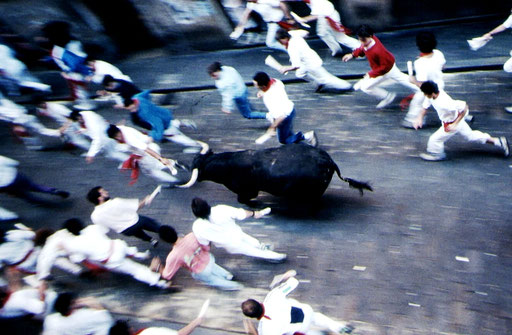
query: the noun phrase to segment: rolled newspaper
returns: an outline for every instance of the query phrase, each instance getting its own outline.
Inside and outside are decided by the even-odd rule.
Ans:
[[[265,58],[265,64],[270,67],[278,71],[282,68],[282,64],[279,63],[275,58],[270,55]]]
[[[467,40],[467,44],[468,43],[471,50],[475,51],[481,48],[487,44],[490,40],[491,39],[486,39],[483,37],[477,37],[470,40]]]
[[[407,65],[408,75],[411,76],[413,75],[413,65],[412,61],[407,61]]]
[[[155,188],[155,189],[151,194],[147,200],[145,204],[149,206],[157,195],[160,193],[161,189],[161,185],[160,185]]]
[[[273,137],[273,135],[267,132],[255,140],[255,143],[260,145],[264,143],[269,140],[269,139]]]

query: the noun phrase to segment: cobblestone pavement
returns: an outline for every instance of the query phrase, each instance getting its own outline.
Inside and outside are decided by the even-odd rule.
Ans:
[[[321,145],[338,164],[344,176],[371,182],[375,190],[362,196],[335,177],[317,208],[291,204],[266,194],[260,195],[261,205],[271,205],[274,213],[263,220],[248,220],[240,224],[246,232],[288,254],[288,261],[282,264],[272,264],[246,257],[230,255],[219,249],[213,250],[219,264],[233,272],[245,288],[239,292],[222,292],[202,286],[181,269],[173,281],[183,287],[179,293],[164,293],[119,275],[105,274],[94,280],[80,280],[58,272],[52,286],[58,290],[69,289],[96,296],[119,317],[132,318],[139,324],[165,324],[176,328],[192,319],[204,299],[211,298],[212,306],[199,335],[243,332],[240,303],[248,297],[263,298],[272,276],[292,268],[297,270],[301,285],[292,293],[293,297],[336,319],[350,320],[361,334],[505,334],[511,332],[512,286],[509,279],[512,272],[510,186],[512,165],[495,150],[453,139],[447,146],[448,161],[437,163],[424,162],[417,155],[425,149],[428,137],[436,128],[432,127],[417,131],[399,127],[403,115],[397,102],[378,112],[374,107],[376,101],[360,92],[339,95],[315,93],[311,84],[289,84],[286,88],[297,109],[295,130],[316,130]],[[103,185],[113,196],[142,197],[153,190],[155,183],[144,175],[133,187],[128,185],[128,176],[116,170],[118,163],[99,157],[91,165],[75,150],[26,151],[3,122],[0,126],[0,154],[21,160],[21,171],[42,183],[69,190],[73,196],[62,203],[50,199],[50,206],[37,206],[0,194],[1,206],[19,212],[25,224],[35,228],[48,225],[57,229],[66,218],[79,217],[88,222],[92,207],[84,198],[92,186]],[[227,115],[220,112],[220,95],[213,89],[174,94],[173,107],[176,118],[187,118],[198,122],[198,131],[184,131],[195,138],[209,143],[214,152],[258,148],[254,141],[267,128],[266,120],[245,120],[237,113]],[[455,98],[467,101],[476,120],[471,127],[499,136],[511,136],[512,116],[502,109],[510,103],[510,76],[502,71],[481,71],[446,75],[447,91]],[[235,195],[221,185],[203,181],[188,189],[165,189],[152,205],[140,213],[172,225],[183,234],[190,232],[193,217],[189,205],[193,197],[200,196],[212,203],[238,206]],[[183,153],[178,145],[167,143],[162,145],[164,155],[190,164],[193,155]],[[128,115],[105,106],[99,112],[114,123]],[[170,247],[162,243],[151,252],[164,258]],[[136,239],[122,237],[143,250],[150,247]],[[402,98],[410,93],[399,87],[391,86]],[[263,109],[262,102],[252,97],[255,107]],[[271,139],[264,147],[277,146],[277,140]],[[430,111],[430,121],[436,121],[435,112]]]

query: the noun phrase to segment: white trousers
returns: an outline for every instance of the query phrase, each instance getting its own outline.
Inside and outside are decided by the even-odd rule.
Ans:
[[[112,264],[108,262],[103,266],[114,272],[130,275],[132,277],[137,280],[148,284],[152,286],[156,285],[160,279],[160,275],[157,273],[152,271],[147,267],[130,259],[126,258],[121,261],[117,261]]]
[[[336,321],[335,321],[323,314],[318,312],[314,312],[311,306],[306,304],[301,303],[299,307],[303,310],[304,316],[304,320],[301,327],[300,332],[303,333],[307,333],[309,329],[313,326],[315,326],[323,330],[329,330],[334,333],[338,333],[342,329],[344,325]]]
[[[267,22],[267,28],[266,43],[267,47],[275,49],[282,51],[287,52],[285,47],[276,40],[276,33],[279,29],[280,27],[277,23],[271,22]]]
[[[183,145],[183,146],[196,147],[200,146],[197,142],[184,134],[179,130],[180,124],[181,126],[181,121],[176,119],[171,121],[169,126],[164,132],[164,134],[169,141]]]
[[[241,254],[252,257],[274,260],[280,260],[285,259],[286,255],[275,252],[271,250],[265,250],[261,248],[262,243],[255,238],[249,235],[242,231],[240,231],[229,239],[229,244],[220,245],[224,248],[230,253],[233,254]]]
[[[6,220],[5,221],[9,220],[13,220],[18,218],[18,215],[15,213],[8,210],[4,208],[0,207],[0,221]]]
[[[333,55],[341,51],[342,50],[339,43],[353,50],[357,48],[361,45],[357,39],[347,36],[345,33],[337,31],[333,29],[325,17],[319,17],[317,21],[317,34],[331,50]],[[339,12],[335,12],[330,16],[335,22],[340,22]]]
[[[413,92],[418,92],[419,88],[415,85],[409,82],[409,77],[398,69],[395,63],[390,71],[383,75],[374,78],[366,77],[360,80],[357,84],[362,91],[377,98],[377,99],[381,100],[385,98],[389,92],[378,86],[385,81],[390,80],[394,81],[406,87],[410,88]]]
[[[450,132],[446,132],[442,125],[435,133],[431,135],[428,141],[427,148],[427,152],[437,155],[444,155],[444,143],[452,137],[457,134],[459,134],[469,141],[478,142],[484,144],[492,137],[489,134],[481,132],[482,131],[472,130],[470,127],[463,119],[454,130]]]
[[[307,67],[305,71],[297,70],[295,75],[300,78],[306,78],[314,82],[318,85],[323,85],[327,88],[337,89],[344,90],[349,89],[352,87],[350,83],[333,75],[326,70],[323,66],[312,68],[308,68]]]

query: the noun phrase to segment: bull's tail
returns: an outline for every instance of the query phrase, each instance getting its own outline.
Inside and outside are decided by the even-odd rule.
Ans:
[[[346,178],[342,176],[341,175],[340,171],[337,165],[333,162],[334,167],[337,174],[340,179],[348,183],[351,188],[355,188],[359,190],[362,197],[363,193],[364,188],[365,189],[370,191],[374,191],[369,183],[365,182],[358,181],[350,178]]]

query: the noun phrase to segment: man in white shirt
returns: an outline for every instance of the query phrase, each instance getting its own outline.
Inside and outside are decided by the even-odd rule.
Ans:
[[[331,2],[327,0],[303,0],[309,6],[311,11],[309,15],[300,19],[301,22],[308,22],[317,20],[316,26],[317,34],[328,47],[331,51],[333,57],[342,51],[339,43],[353,50],[360,46],[360,42],[354,38],[346,35],[346,28],[341,23],[339,14],[336,10]]]
[[[509,157],[509,148],[506,137],[491,137],[489,134],[471,129],[464,119],[468,111],[468,107],[465,101],[458,100],[454,100],[444,91],[439,89],[437,84],[432,81],[426,81],[421,86],[421,90],[425,95],[427,99],[423,102],[423,110],[418,116],[414,124],[415,129],[421,128],[423,124],[423,119],[429,107],[433,106],[436,110],[440,120],[442,121],[442,125],[434,134],[430,136],[427,147],[427,152],[420,155],[422,159],[430,161],[438,161],[446,159],[446,155],[444,149],[444,143],[449,139],[456,134],[460,134],[469,141],[479,142],[483,144],[487,143],[499,147],[505,157]]]
[[[97,225],[90,225],[86,227],[79,219],[70,219],[65,222],[64,227],[74,236],[70,239],[63,241],[62,248],[68,253],[71,260],[76,263],[83,262],[89,262],[96,266],[102,267],[115,272],[129,275],[135,279],[151,286],[162,288],[169,288],[171,284],[160,278],[160,274],[152,271],[147,267],[130,259],[132,257],[140,259],[147,259],[149,256],[149,252],[139,252],[136,247],[129,247],[125,241],[117,239],[113,240],[106,235],[107,229]]]
[[[134,236],[147,242],[151,242],[154,247],[158,244],[158,240],[150,237],[144,230],[158,233],[162,225],[155,220],[146,216],[139,215],[138,211],[142,208],[150,203],[151,199],[151,194],[140,200],[135,198],[128,199],[126,198],[110,198],[107,190],[100,186],[96,186],[89,191],[87,195],[87,199],[96,206],[91,215],[91,220],[94,224],[105,227],[110,230],[129,236]]]
[[[307,32],[303,30],[287,31],[283,29],[279,29],[276,34],[276,38],[286,49],[289,55],[291,64],[290,66],[283,66],[280,70],[281,73],[286,73],[290,71],[295,71],[297,77],[302,78],[307,78],[313,81],[317,86],[316,92],[320,92],[323,88],[339,90],[343,91],[350,90],[352,87],[350,83],[331,74],[322,66],[323,62],[316,52],[310,48],[304,38]]]
[[[42,335],[65,335],[69,334],[78,335],[108,335],[111,326],[115,322],[110,314],[96,299],[89,297],[77,299],[75,294],[66,292],[58,295],[55,301],[54,307],[55,313],[47,315],[44,321]]]
[[[222,111],[227,114],[231,113],[235,106],[235,104],[242,116],[248,119],[266,119],[266,113],[262,112],[254,111],[248,99],[248,90],[243,79],[236,69],[232,67],[223,65],[219,62],[214,62],[207,69],[209,74],[215,81],[215,85],[221,94],[222,98]]]
[[[314,131],[309,131],[303,135],[302,132],[293,133],[293,120],[295,113],[294,103],[288,97],[283,83],[279,80],[274,78],[270,78],[265,72],[257,72],[253,78],[253,85],[259,89],[256,97],[262,98],[265,105],[268,110],[267,117],[271,124],[267,131],[268,136],[273,136],[277,132],[279,142],[283,144],[296,143],[306,140],[309,145],[317,146],[317,140]]]
[[[250,211],[225,205],[218,205],[211,208],[205,200],[198,198],[194,198],[191,205],[193,213],[198,219],[193,223],[192,230],[199,243],[203,245],[208,245],[211,243],[218,247],[222,247],[232,254],[241,254],[273,261],[284,261],[286,258],[286,254],[277,253],[269,249],[269,247],[246,233],[236,224],[235,220],[244,220],[251,217],[258,219],[262,217],[270,212],[270,207],[260,211]]]
[[[279,0],[247,0],[246,10],[243,13],[235,30],[231,33],[230,37],[235,40],[239,38],[243,33],[251,13],[254,11],[258,13],[267,24],[267,28],[266,45],[270,48],[283,51],[286,51],[283,46],[276,41],[275,36],[276,33],[279,28],[278,22],[282,21],[285,16],[289,19],[291,19],[287,6]]]
[[[102,151],[103,151],[107,157],[123,162],[127,160],[129,157],[128,153],[122,152],[128,150],[127,146],[123,146],[107,136],[107,131],[109,127],[109,123],[100,115],[92,111],[73,111],[69,116],[70,120],[76,123],[80,133],[89,138],[91,141],[86,154],[86,163],[92,163],[96,155]]]
[[[160,147],[148,136],[133,128],[125,126],[117,126],[111,124],[107,131],[108,136],[118,142],[128,145],[132,153],[129,159],[123,163],[123,169],[132,169],[132,183],[135,182],[138,176],[138,166],[140,163],[140,168],[146,173],[161,183],[175,183],[179,179],[166,172],[161,170],[168,169],[175,175],[177,172],[174,166],[175,162],[160,155]]]
[[[253,335],[282,335],[305,334],[314,326],[333,333],[339,333],[346,334],[351,333],[354,328],[349,325],[345,325],[333,320],[321,313],[314,312],[311,306],[306,304],[301,303],[294,299],[288,298],[286,296],[298,286],[298,280],[293,277],[297,274],[293,269],[283,274],[275,277],[271,286],[271,290],[267,295],[262,303],[252,299],[248,299],[242,303],[241,308],[244,315],[250,318],[255,318],[260,320],[257,332],[251,321],[244,321],[247,333]]]

